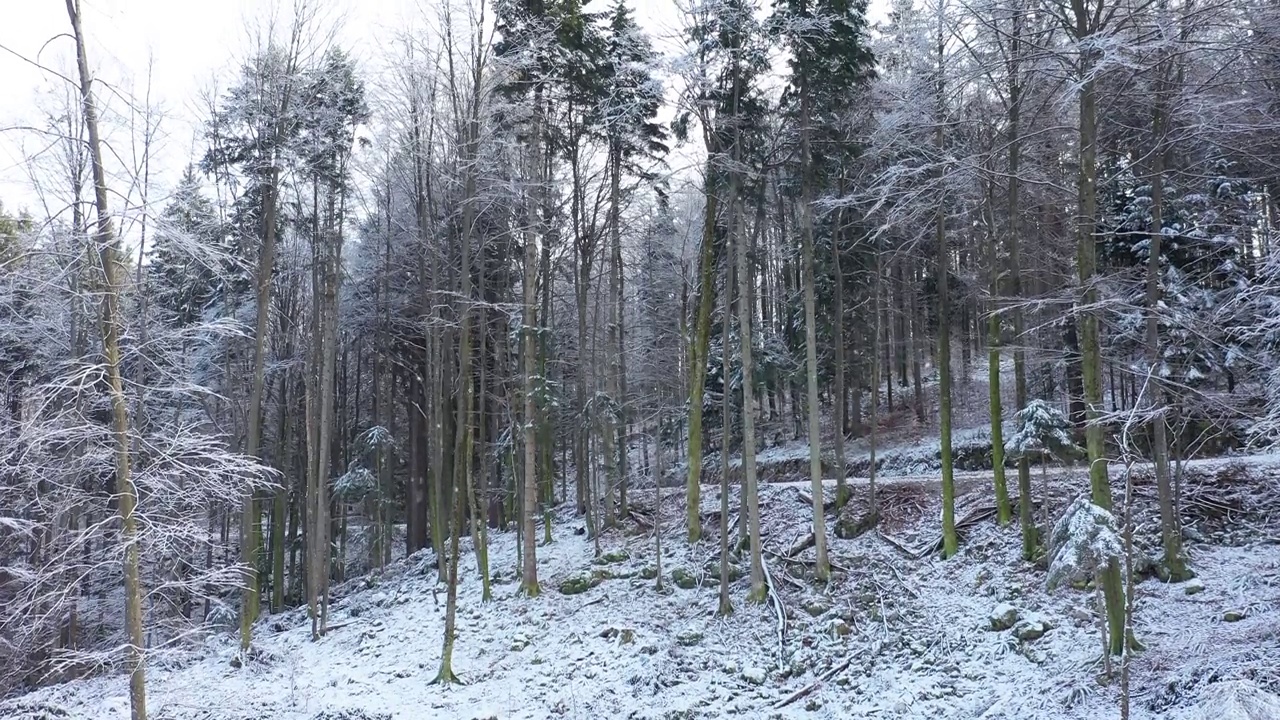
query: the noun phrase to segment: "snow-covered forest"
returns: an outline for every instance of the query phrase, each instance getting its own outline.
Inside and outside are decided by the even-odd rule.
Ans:
[[[33,41],[0,17],[0,52],[42,77],[38,111],[0,114],[0,136],[23,154],[5,173],[0,235],[0,719],[395,720],[414,718],[1088,718],[1276,720],[1280,711],[1280,7],[1270,0],[899,0],[869,8],[863,0],[436,0],[411,3],[394,29],[354,43],[324,0],[290,0],[245,25],[214,84],[169,100],[198,115],[180,162],[157,152],[173,121],[134,69],[103,62],[115,39],[98,21],[116,0],[66,0],[64,28]]]

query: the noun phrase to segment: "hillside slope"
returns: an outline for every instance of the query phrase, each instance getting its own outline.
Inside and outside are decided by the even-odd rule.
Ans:
[[[484,604],[473,554],[463,554],[455,669],[467,685],[444,688],[430,684],[438,666],[445,609],[428,553],[399,561],[380,576],[355,580],[337,590],[328,637],[312,643],[305,614],[296,611],[263,619],[253,661],[235,668],[236,646],[230,633],[215,633],[194,647],[159,655],[149,669],[152,718],[163,720],[518,718],[1097,718],[1118,716],[1119,687],[1098,684],[1101,645],[1091,589],[1045,592],[1044,571],[1020,560],[1017,531],[984,519],[967,529],[957,558],[911,557],[903,550],[928,546],[937,533],[938,496],[932,480],[905,479],[882,484],[883,519],[878,529],[852,539],[831,538],[831,556],[838,569],[828,585],[814,584],[804,554],[786,554],[809,529],[803,482],[765,485],[762,506],[767,566],[786,618],[780,629],[776,605],[746,605],[747,580],[739,577],[731,587],[736,613],[716,618],[718,492],[703,489],[710,540],[691,548],[679,537],[680,493],[664,490],[663,592],[656,590],[653,530],[635,519],[600,540],[606,555],[593,563],[594,548],[571,517],[560,518],[552,545],[538,547],[543,596],[528,600],[517,593],[514,533],[491,533],[494,600]],[[1248,498],[1280,496],[1273,466],[1207,463],[1188,477],[1188,537],[1201,593],[1145,578],[1136,605],[1138,636],[1150,648],[1133,659],[1133,718],[1191,718],[1201,700],[1257,694],[1280,691],[1280,516]],[[127,718],[127,682],[114,674],[52,687],[0,706],[0,718]],[[989,484],[975,474],[960,481],[960,517],[989,503]],[[1085,482],[1077,472],[1052,476],[1049,505],[1061,509]],[[1134,509],[1142,545],[1156,512],[1148,488],[1140,487]],[[636,493],[637,517],[654,517],[653,491]],[[1012,611],[1018,620],[1012,629],[992,630],[992,615]],[[866,503],[867,485],[857,482],[849,516]],[[575,579],[588,586],[582,593],[564,594]],[[734,574],[746,574],[745,557]]]

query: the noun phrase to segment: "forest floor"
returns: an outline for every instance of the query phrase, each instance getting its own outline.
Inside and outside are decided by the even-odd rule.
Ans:
[[[149,703],[153,720],[297,720],[599,718],[999,718],[1119,718],[1120,683],[1100,683],[1102,648],[1093,589],[1046,591],[1044,569],[1022,561],[1017,523],[1002,529],[986,513],[992,498],[989,473],[964,473],[958,482],[958,518],[967,520],[958,556],[944,561],[928,550],[938,538],[940,502],[937,476],[887,478],[878,485],[882,514],[878,528],[843,540],[867,502],[869,485],[855,480],[846,515],[828,514],[831,559],[837,570],[826,584],[812,580],[812,550],[790,551],[811,529],[806,482],[774,482],[761,487],[762,544],[776,602],[748,605],[747,559],[734,560],[733,615],[717,618],[719,495],[715,484],[703,487],[704,542],[691,546],[684,540],[682,489],[663,489],[660,514],[652,490],[632,493],[633,515],[600,538],[600,558],[573,516],[558,517],[552,544],[537,548],[543,595],[529,599],[518,593],[515,533],[490,531],[493,600],[483,603],[475,558],[464,541],[454,668],[465,685],[431,685],[439,666],[446,600],[429,551],[397,561],[385,571],[336,587],[328,636],[313,643],[304,610],[269,616],[257,626],[252,661],[238,668],[236,640],[229,630],[155,657],[148,669]],[[1132,656],[1130,684],[1133,718],[1237,720],[1231,710],[1253,704],[1260,718],[1279,716],[1280,636],[1280,457],[1192,463],[1182,484],[1189,557],[1199,580],[1174,586],[1146,576],[1137,584],[1136,629],[1147,650]],[[113,674],[51,687],[0,706],[0,718],[128,718],[127,678]],[[1158,524],[1151,478],[1136,469],[1132,508],[1139,559],[1153,554]],[[1041,515],[1065,507],[1088,483],[1079,469],[1034,476]],[[663,590],[657,590],[654,519],[660,519]],[[992,616],[1011,611],[1018,617],[1012,629],[992,630]],[[736,531],[737,488],[729,501]]]

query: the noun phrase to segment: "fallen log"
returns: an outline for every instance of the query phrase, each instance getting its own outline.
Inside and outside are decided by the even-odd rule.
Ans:
[[[799,498],[806,507],[812,507],[812,495],[804,490],[798,490]],[[831,498],[829,499],[824,497],[824,511],[829,512],[836,509],[836,498]]]
[[[908,558],[916,559],[917,557],[912,550],[910,550],[899,542],[893,539],[882,531],[877,529],[877,535],[887,543]]]
[[[811,532],[791,546],[786,555],[793,558],[816,544],[816,539],[814,534]]]
[[[977,507],[955,523],[955,529],[957,533],[973,527],[985,520],[995,517],[997,509],[994,505]],[[941,552],[943,545],[943,537],[940,532],[933,541],[908,553],[917,559],[923,557],[931,552]]]
[[[642,526],[650,529],[654,527],[652,519],[635,509],[628,507],[628,516],[638,524]]]

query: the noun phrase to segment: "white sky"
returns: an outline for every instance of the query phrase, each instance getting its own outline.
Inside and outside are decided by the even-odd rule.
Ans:
[[[275,3],[251,0],[80,0],[91,66],[97,77],[141,101],[147,90],[147,74],[150,66],[152,102],[164,111],[160,146],[152,153],[156,184],[162,189],[170,187],[192,155],[192,143],[207,112],[201,98],[205,91],[227,81],[246,52],[253,29],[267,17]],[[0,0],[0,46],[67,73],[73,68],[73,44],[67,36],[53,38],[70,30],[64,2],[57,0]],[[43,126],[47,109],[59,108],[63,81],[0,49],[0,129],[18,125]],[[325,13],[339,30],[339,41],[360,59],[381,51],[377,38],[401,26],[413,7],[412,0],[321,0]],[[24,159],[45,146],[48,141],[32,133],[0,131],[0,201],[10,208],[35,204]],[[125,103],[107,93],[101,99],[110,114],[112,104],[121,113]]]
[[[91,66],[99,79],[120,88],[122,96],[145,97],[150,66],[152,103],[162,109],[161,143],[153,150],[153,184],[162,192],[172,186],[184,165],[193,158],[192,147],[206,112],[201,96],[220,81],[225,84],[246,52],[253,30],[280,4],[280,14],[288,17],[289,0],[80,0]],[[36,211],[37,197],[32,190],[25,158],[46,146],[49,141],[35,134],[5,129],[15,126],[43,126],[47,111],[58,108],[65,83],[11,53],[73,75],[73,49],[63,0],[0,0],[0,200],[10,211],[26,206]],[[337,28],[339,43],[370,71],[383,63],[381,55],[391,46],[387,40],[424,15],[434,16],[442,0],[317,0],[326,19]],[[655,46],[661,51],[677,33],[678,18],[674,0],[630,0],[639,20],[655,38]],[[124,111],[123,101],[104,96],[104,115]],[[603,5],[605,0],[593,0],[591,10]],[[881,8],[888,3],[876,0],[873,5]],[[872,18],[883,16],[873,8]]]

